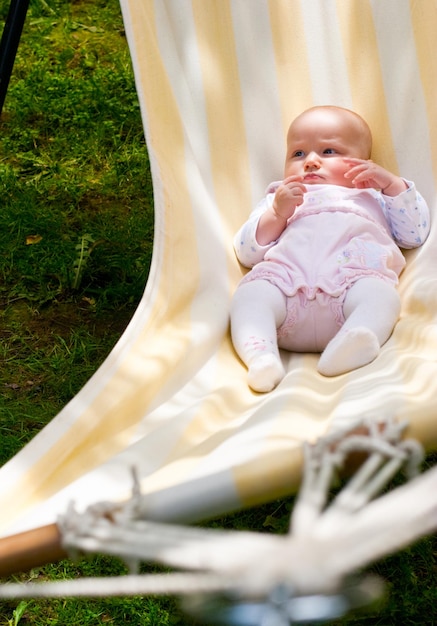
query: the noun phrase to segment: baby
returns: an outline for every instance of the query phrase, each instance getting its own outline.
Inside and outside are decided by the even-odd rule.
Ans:
[[[335,376],[368,364],[375,359],[392,332],[400,314],[400,301],[396,286],[406,261],[399,248],[416,248],[425,241],[430,228],[429,209],[413,184],[388,171],[370,160],[372,137],[368,126],[362,118],[350,110],[333,106],[318,106],[305,111],[292,122],[288,132],[284,179],[269,186],[265,197],[236,235],[234,245],[239,262],[251,269],[241,281],[234,295],[231,310],[231,330],[234,347],[248,369],[248,385],[257,392],[267,392],[273,389],[285,375],[278,348],[299,352],[321,352],[317,370],[325,376]]]

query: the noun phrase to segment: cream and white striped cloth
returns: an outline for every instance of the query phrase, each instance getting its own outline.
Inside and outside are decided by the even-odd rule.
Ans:
[[[228,314],[231,295],[242,273],[232,250],[232,237],[262,194],[267,183],[282,176],[286,129],[293,117],[312,104],[335,104],[354,109],[369,122],[375,136],[374,160],[416,182],[434,213],[437,175],[437,1],[426,0],[120,0],[134,66],[153,175],[156,213],[155,246],[150,278],[136,314],[112,354],[85,387],[37,437],[0,470],[0,532],[3,536],[55,521],[73,499],[79,508],[103,499],[120,500],[129,496],[132,466],[139,472],[143,491],[149,496],[150,518],[181,521],[196,520],[284,495],[296,489],[301,472],[301,442],[319,437],[332,425],[344,425],[360,416],[391,417],[410,422],[409,433],[430,448],[437,448],[437,229],[435,225],[424,247],[407,253],[408,264],[401,281],[402,315],[393,335],[375,362],[349,374],[327,379],[316,373],[317,355],[283,355],[289,374],[273,393],[262,395],[251,392],[246,383],[246,371],[233,352],[228,333]]]

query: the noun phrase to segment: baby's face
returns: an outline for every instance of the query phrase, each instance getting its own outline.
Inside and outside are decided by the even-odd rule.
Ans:
[[[343,176],[352,166],[344,161],[345,157],[365,159],[369,157],[367,145],[360,126],[352,114],[346,112],[328,108],[317,108],[305,112],[296,119],[290,127],[287,139],[287,153],[284,174],[284,178],[295,175],[302,176],[305,185],[318,184],[330,184],[348,187],[353,187],[352,182]]]

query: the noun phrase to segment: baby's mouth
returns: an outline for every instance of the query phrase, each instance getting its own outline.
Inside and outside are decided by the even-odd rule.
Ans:
[[[316,173],[312,172],[313,173],[309,173],[304,176],[304,182],[311,182],[318,181],[322,180],[322,177]]]

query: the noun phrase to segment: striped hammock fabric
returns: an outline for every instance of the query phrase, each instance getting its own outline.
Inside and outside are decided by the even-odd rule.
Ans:
[[[327,379],[316,372],[317,355],[283,354],[288,375],[271,394],[255,394],[246,385],[246,372],[233,351],[227,328],[231,295],[243,273],[232,250],[232,237],[270,182],[282,176],[286,129],[295,116],[313,104],[334,104],[353,109],[366,119],[374,132],[374,160],[415,182],[433,211],[436,203],[437,145],[437,3],[430,0],[121,0],[152,168],[156,213],[154,253],[149,281],[137,312],[112,353],[84,388],[38,436],[0,470],[0,532],[3,536],[54,522],[73,500],[79,510],[98,500],[123,500],[131,494],[133,466],[149,499],[150,518],[171,521],[198,520],[293,493],[300,479],[303,441],[313,441],[332,427],[340,427],[362,416],[408,421],[408,436],[416,437],[429,449],[437,448],[437,229],[434,223],[426,245],[407,253],[407,267],[401,278],[402,314],[393,334],[374,363],[345,375]]]

